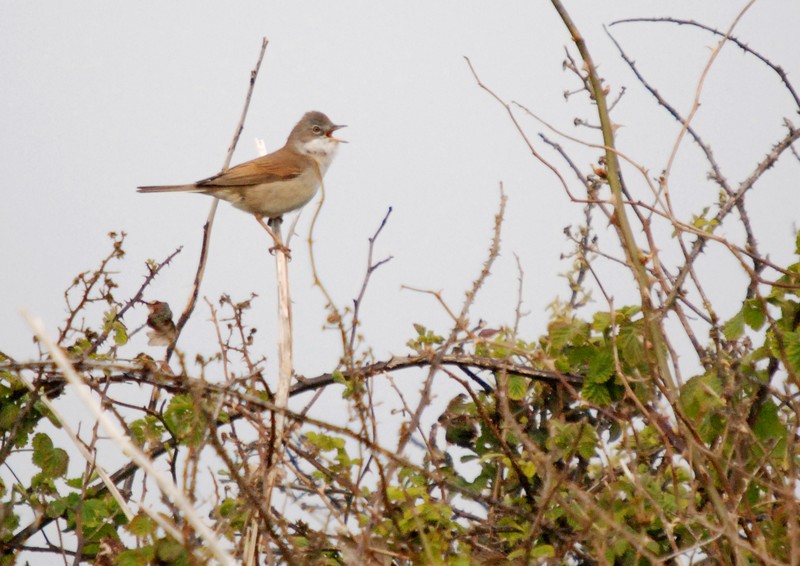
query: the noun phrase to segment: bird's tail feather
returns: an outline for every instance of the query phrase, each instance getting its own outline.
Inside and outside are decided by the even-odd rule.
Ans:
[[[145,193],[166,192],[187,192],[201,190],[194,184],[190,184],[186,185],[155,186],[142,186],[137,188],[137,192]]]

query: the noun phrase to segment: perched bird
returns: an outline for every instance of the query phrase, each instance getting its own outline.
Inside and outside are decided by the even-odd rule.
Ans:
[[[146,323],[150,330],[147,331],[148,341],[148,345],[163,346],[169,346],[176,337],[177,333],[176,326],[173,321],[173,314],[167,302],[160,301],[146,302],[149,312]]]
[[[235,207],[255,215],[256,219],[275,240],[274,235],[263,219],[279,218],[284,214],[301,208],[313,198],[342,140],[333,137],[333,132],[346,126],[334,124],[324,113],[312,111],[306,113],[294,127],[283,147],[272,153],[240,164],[216,175],[192,184],[180,185],[138,187],[138,192],[146,193],[163,192],[193,192],[207,194],[231,202]],[[277,247],[285,249],[276,239]]]

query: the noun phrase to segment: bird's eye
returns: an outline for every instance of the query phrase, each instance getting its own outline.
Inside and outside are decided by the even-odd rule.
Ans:
[[[322,133],[322,129],[320,126],[316,125],[315,124],[312,128],[312,132],[313,132],[318,135]]]

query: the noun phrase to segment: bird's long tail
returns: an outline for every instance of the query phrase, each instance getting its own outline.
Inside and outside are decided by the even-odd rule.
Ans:
[[[168,192],[189,192],[202,190],[194,184],[190,184],[186,185],[155,186],[143,186],[137,188],[137,192],[145,193]]]

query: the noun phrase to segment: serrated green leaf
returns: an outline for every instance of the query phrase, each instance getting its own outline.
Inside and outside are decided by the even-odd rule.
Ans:
[[[597,383],[593,381],[586,381],[581,390],[581,394],[587,401],[600,406],[606,406],[610,404],[612,399],[611,394],[606,383]]]
[[[642,329],[642,325],[638,323],[628,323],[621,327],[619,333],[617,340],[622,359],[631,367],[637,367],[645,363],[645,352],[643,342]]]
[[[589,364],[589,368],[587,374],[587,380],[596,383],[605,383],[614,373],[614,361],[612,352],[608,349],[603,349],[595,352]]]
[[[562,320],[558,320],[551,323],[548,328],[548,332],[553,348],[560,349],[569,344],[575,346],[582,345],[585,340],[587,333],[588,325],[578,320],[566,321]]]
[[[508,378],[508,398],[514,401],[519,401],[525,398],[528,388],[528,380],[518,375],[510,375]]]
[[[568,365],[560,371],[570,372],[573,368],[570,366],[580,366],[589,362],[596,352],[596,348],[593,346],[582,346],[578,347],[573,347],[569,348],[567,356],[568,360]]]

